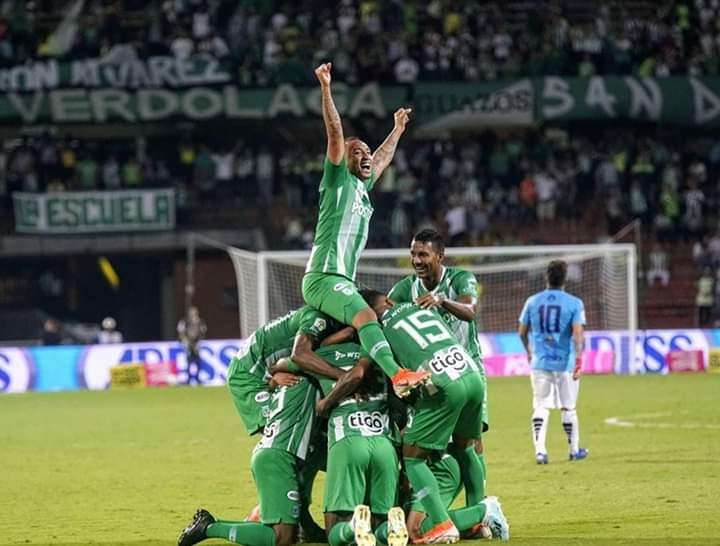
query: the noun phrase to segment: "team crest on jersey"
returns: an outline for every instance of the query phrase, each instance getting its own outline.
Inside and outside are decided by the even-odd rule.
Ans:
[[[317,318],[313,324],[313,329],[320,332],[324,331],[327,325],[326,320],[322,318]]]
[[[350,428],[361,431],[362,435],[378,435],[384,431],[386,419],[387,417],[381,413],[376,411],[371,413],[364,411],[360,411],[352,413],[348,417],[348,423]]]

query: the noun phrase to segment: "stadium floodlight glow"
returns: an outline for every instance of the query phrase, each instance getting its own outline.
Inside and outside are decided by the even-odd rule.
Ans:
[[[548,262],[553,259],[564,259],[569,263],[567,290],[584,300],[588,319],[587,330],[627,330],[633,340],[637,325],[637,262],[635,245],[626,243],[446,248],[446,265],[458,265],[474,273],[481,289],[478,319],[478,332],[515,332],[520,311],[526,298],[544,287],[544,275]],[[234,264],[238,287],[241,333],[245,338],[267,321],[303,305],[301,283],[309,251],[251,252],[231,247],[228,251]],[[358,268],[357,280],[359,285],[386,291],[405,275],[412,274],[408,248],[398,249],[368,249],[363,252]]]

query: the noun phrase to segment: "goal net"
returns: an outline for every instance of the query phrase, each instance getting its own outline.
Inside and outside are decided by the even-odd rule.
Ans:
[[[501,247],[446,248],[444,265],[459,266],[472,272],[478,280],[480,291],[478,325],[480,332],[514,332],[517,328],[517,319],[527,297],[545,287],[544,275],[549,260],[562,259],[568,262],[567,291],[582,298],[585,304],[588,330],[637,330],[636,266],[635,246],[631,244],[602,244],[598,245],[570,245]],[[235,268],[238,286],[241,333],[244,338],[269,320],[302,306],[301,283],[309,251],[265,252],[256,253],[230,247],[229,252]],[[398,281],[412,272],[408,249],[373,249],[364,251],[358,266],[357,282],[359,286],[387,292]]]

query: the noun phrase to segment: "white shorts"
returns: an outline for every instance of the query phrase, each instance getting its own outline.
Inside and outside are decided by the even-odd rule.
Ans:
[[[575,409],[576,405],[579,388],[579,380],[572,379],[572,372],[555,372],[543,370],[537,370],[533,369],[531,372],[531,381],[533,392],[533,409],[545,408],[548,409],[566,409],[571,410]]]

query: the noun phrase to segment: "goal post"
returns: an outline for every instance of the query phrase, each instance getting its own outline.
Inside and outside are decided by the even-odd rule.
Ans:
[[[544,274],[549,260],[562,259],[568,262],[567,291],[584,300],[588,321],[587,328],[594,330],[628,330],[633,340],[638,326],[637,311],[637,261],[635,245],[626,243],[609,243],[582,245],[552,245],[493,247],[448,247],[445,251],[445,265],[456,265],[472,272],[478,280],[480,291],[478,328],[481,333],[516,331],[518,315],[527,296],[545,288]],[[234,264],[238,286],[241,334],[245,338],[268,321],[303,305],[301,281],[310,251],[250,252],[229,246],[228,251]],[[357,285],[386,292],[399,280],[412,273],[408,248],[400,249],[369,249],[364,251],[358,264]]]

